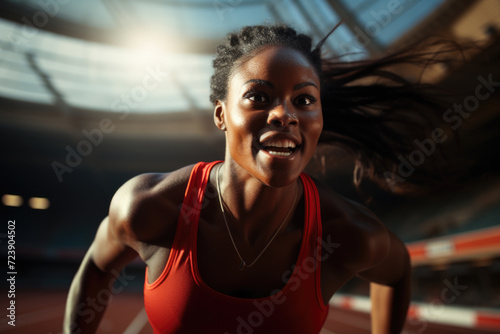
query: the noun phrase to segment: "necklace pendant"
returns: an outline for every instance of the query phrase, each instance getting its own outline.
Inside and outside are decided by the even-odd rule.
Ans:
[[[242,261],[240,264],[239,270],[242,271],[243,271],[243,270],[246,265],[245,261]]]

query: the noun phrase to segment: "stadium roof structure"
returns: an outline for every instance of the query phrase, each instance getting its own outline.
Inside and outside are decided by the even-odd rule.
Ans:
[[[403,0],[395,2],[358,0],[354,1],[315,1],[293,0],[274,1],[256,0],[175,1],[141,0],[56,0],[46,1],[20,0],[1,2],[0,7],[0,89],[0,96],[10,99],[72,108],[103,111],[120,112],[125,108],[137,113],[174,113],[212,109],[209,100],[209,79],[212,72],[211,64],[216,46],[228,32],[237,30],[245,25],[263,24],[277,22],[286,23],[311,36],[317,41],[327,34],[342,18],[344,22],[326,42],[325,51],[354,59],[381,52],[435,12],[445,1],[417,1]],[[143,82],[152,71],[163,73],[162,80],[144,87]]]

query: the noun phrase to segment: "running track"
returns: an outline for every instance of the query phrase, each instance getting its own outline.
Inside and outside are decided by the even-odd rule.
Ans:
[[[3,311],[0,329],[1,333],[29,333],[60,334],[67,291],[38,292],[26,292],[16,295],[16,327],[8,326],[5,311]],[[142,295],[125,293],[115,295],[104,317],[98,333],[103,334],[117,333],[136,334],[153,334],[143,308]],[[370,334],[369,327],[370,323],[368,314],[355,311],[347,310],[332,306],[322,334]],[[405,327],[405,334],[492,334],[496,331],[472,329],[418,322],[412,326]],[[5,310],[7,305],[5,301],[8,298],[2,298],[1,309]],[[5,291],[0,291],[3,296]]]

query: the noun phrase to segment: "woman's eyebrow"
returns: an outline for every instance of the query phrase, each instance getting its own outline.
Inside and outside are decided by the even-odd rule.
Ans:
[[[298,84],[293,87],[293,90],[298,90],[304,87],[309,86],[313,86],[317,89],[319,90],[319,89],[315,83],[308,81],[307,82],[303,82]]]
[[[247,81],[242,85],[245,85],[249,83],[255,83],[268,86],[272,88],[274,88],[274,85],[270,82],[266,80],[258,79],[251,79]]]
[[[270,82],[266,80],[258,79],[251,79],[242,84],[245,85],[251,83],[255,83],[268,86],[272,88],[274,88],[274,85]],[[314,83],[310,81],[306,81],[308,82],[303,82],[298,84],[293,87],[293,90],[298,90],[304,87],[309,86],[313,86],[317,89],[319,90],[318,86]]]

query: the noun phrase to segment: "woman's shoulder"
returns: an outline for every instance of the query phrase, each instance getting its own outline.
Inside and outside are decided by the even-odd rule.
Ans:
[[[147,173],[138,175],[129,180],[118,189],[111,202],[109,213],[110,222],[123,239],[129,239],[127,243],[139,242],[144,243],[152,243],[160,242],[169,236],[173,237],[178,217],[190,175],[194,165],[190,165],[169,173]]]
[[[376,228],[381,226],[381,223],[374,213],[365,206],[341,195],[329,186],[315,178],[313,178],[315,184],[317,188],[320,199],[320,203],[322,214],[322,218],[327,218],[323,223],[327,225],[327,226],[332,223],[338,223],[339,220],[345,223],[359,223],[358,225],[354,224],[355,227],[364,228]]]
[[[365,206],[341,195],[320,181],[314,179],[320,198],[321,216],[322,220],[323,238],[329,237],[336,243],[340,244],[338,248],[339,256],[336,258],[343,258],[345,266],[349,267],[356,272],[362,270],[366,269],[375,263],[384,259],[387,255],[390,244],[389,232],[385,226],[372,211]]]

